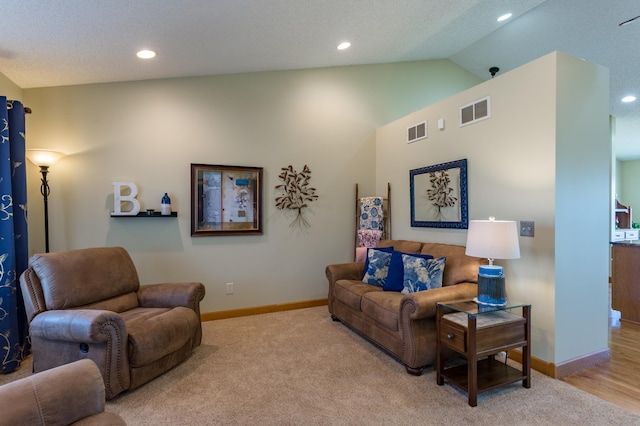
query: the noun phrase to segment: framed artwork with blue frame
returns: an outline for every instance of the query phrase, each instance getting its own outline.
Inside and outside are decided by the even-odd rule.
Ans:
[[[467,159],[454,161],[410,170],[411,227],[420,227],[449,228],[468,229],[467,168]]]

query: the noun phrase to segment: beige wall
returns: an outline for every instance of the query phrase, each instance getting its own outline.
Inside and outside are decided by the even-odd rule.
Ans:
[[[607,301],[606,294],[608,271],[608,215],[610,144],[608,137],[608,73],[602,68],[563,54],[554,53],[407,116],[379,129],[376,138],[376,181],[379,192],[391,182],[394,238],[465,244],[466,230],[410,228],[409,170],[466,158],[468,162],[469,215],[471,219],[531,220],[535,221],[535,238],[520,237],[521,259],[496,261],[504,266],[509,297],[533,304],[532,346],[534,356],[557,364],[607,347]],[[458,127],[459,107],[479,99],[491,95],[492,118],[464,127]],[[428,139],[410,144],[404,142],[406,127],[428,119],[429,133]],[[441,117],[445,122],[445,130],[438,130],[436,123]],[[580,227],[572,226],[571,217],[579,216]],[[584,150],[594,150],[585,155]]]
[[[619,182],[618,188],[619,201],[625,205],[629,205],[633,207],[633,222],[640,222],[640,192],[638,189],[640,186],[640,160],[629,160],[627,161],[621,161],[617,162],[619,173],[617,175]]]
[[[10,100],[18,100],[22,101],[23,96],[23,92],[21,88],[15,84],[3,74],[0,72],[0,95],[4,96]]]
[[[191,280],[204,282],[208,293],[200,308],[205,312],[326,298],[327,287],[324,269],[327,264],[351,260],[354,228],[354,185],[358,181],[363,195],[375,193],[375,129],[418,109],[478,84],[479,80],[446,59],[393,64],[230,75],[34,89],[24,90],[25,101],[35,112],[27,119],[28,147],[55,149],[69,154],[51,169],[50,226],[51,250],[61,250],[95,246],[123,246],[133,255],[142,283]],[[254,166],[264,167],[264,236],[190,237],[190,163]],[[307,231],[288,227],[293,217],[275,209],[273,200],[280,168],[291,165],[298,170],[308,163],[319,198],[306,213],[312,227]],[[143,208],[158,208],[164,191],[170,193],[178,219],[110,218],[113,196],[112,180],[135,181]],[[43,251],[43,216],[37,168],[29,165],[29,219],[31,252]],[[235,295],[225,295],[226,282],[235,282]]]

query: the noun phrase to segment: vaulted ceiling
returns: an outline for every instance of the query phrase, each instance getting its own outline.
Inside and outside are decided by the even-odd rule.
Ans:
[[[623,26],[618,24],[640,15],[640,5],[630,1],[570,0],[258,0],[118,0],[83,2],[75,0],[0,2],[0,71],[19,86],[25,88],[274,70],[279,70],[447,58],[484,79],[491,78],[489,68],[497,65],[503,73],[553,51],[558,50],[607,67],[610,71],[610,113],[616,117],[615,139],[617,155],[622,160],[640,158],[640,100],[626,104],[619,101],[624,95],[634,94],[640,98],[640,74],[639,70],[640,20]],[[159,52],[153,60],[141,61],[134,53],[143,47]],[[351,47],[345,50],[336,50],[341,41],[350,41]],[[510,19],[498,23],[497,18],[508,11],[513,14]]]

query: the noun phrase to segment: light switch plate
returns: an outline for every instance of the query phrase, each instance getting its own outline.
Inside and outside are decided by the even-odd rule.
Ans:
[[[520,221],[520,236],[527,237],[534,237],[534,233],[535,227],[534,221]]]

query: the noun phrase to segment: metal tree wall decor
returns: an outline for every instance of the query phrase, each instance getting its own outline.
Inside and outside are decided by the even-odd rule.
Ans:
[[[431,188],[426,190],[427,197],[432,204],[437,210],[436,220],[442,221],[444,218],[442,209],[446,207],[452,207],[456,205],[458,198],[451,195],[455,190],[454,188],[449,185],[452,183],[447,170],[440,170],[438,171],[429,173],[429,180],[431,184]]]
[[[280,210],[293,210],[297,211],[296,217],[290,225],[291,227],[300,226],[308,228],[310,225],[303,215],[303,210],[311,202],[318,199],[318,195],[316,195],[316,188],[309,187],[311,176],[311,171],[305,163],[302,171],[298,172],[290,165],[285,168],[281,168],[282,173],[278,176],[282,183],[276,186],[274,189],[284,191],[282,195],[275,198],[276,208]]]
[[[467,159],[410,170],[411,227],[428,227],[468,229],[467,180]]]

